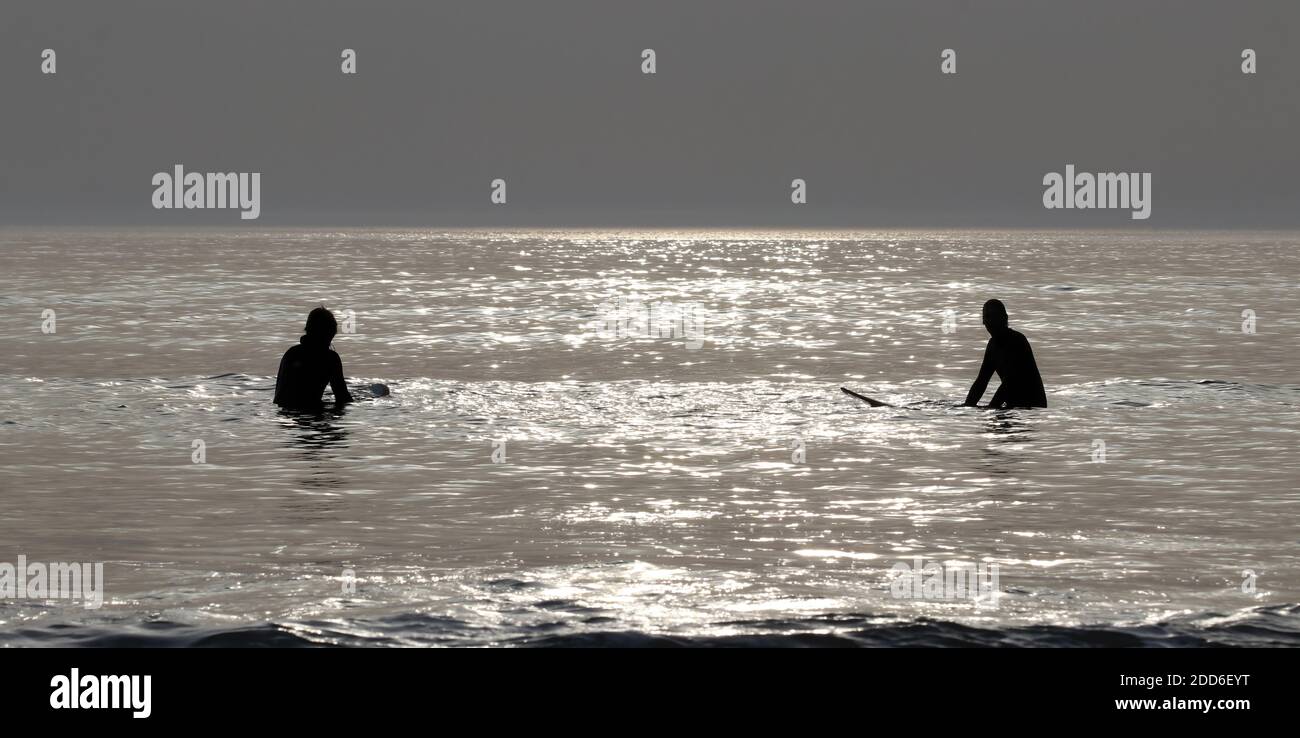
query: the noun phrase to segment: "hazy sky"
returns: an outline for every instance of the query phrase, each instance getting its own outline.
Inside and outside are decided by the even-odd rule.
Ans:
[[[1266,227],[1300,225],[1300,1],[1092,0],[1068,3],[1045,0],[798,0],[554,0],[376,1],[65,2],[6,0],[0,14],[0,224],[93,223],[276,225],[582,225]],[[151,176],[179,163],[191,170],[262,172],[262,219],[242,222],[235,211],[153,210]],[[1152,172],[1152,218],[1133,222],[1126,211],[1047,211],[1042,207],[1043,176],[1070,163],[1082,170]],[[357,49],[358,75],[340,74],[340,51]],[[508,205],[489,203],[491,180],[508,181]],[[808,182],[808,205],[790,203],[790,180]],[[1258,74],[1240,73],[1242,48],[1258,51]],[[43,48],[57,51],[57,75],[39,72]],[[956,50],[958,74],[941,75],[942,49]],[[643,48],[657,51],[658,74],[640,73]]]

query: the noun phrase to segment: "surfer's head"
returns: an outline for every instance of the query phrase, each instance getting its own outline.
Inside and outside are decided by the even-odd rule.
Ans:
[[[310,311],[304,330],[305,334],[302,339],[302,343],[308,343],[328,345],[337,333],[337,322],[332,312],[322,306]]]
[[[1004,305],[1000,300],[994,299],[990,299],[984,303],[982,310],[982,321],[986,328],[991,334],[999,330],[1007,328],[1008,324],[1008,317],[1006,309]]]

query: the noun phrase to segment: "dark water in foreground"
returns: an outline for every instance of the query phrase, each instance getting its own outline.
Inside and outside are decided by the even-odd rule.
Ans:
[[[1192,647],[1295,647],[1300,644],[1300,607],[1268,607],[1230,617],[1212,615],[1138,626],[1097,625],[1076,627],[1045,625],[1006,627],[978,627],[923,618],[902,622],[851,614],[716,624],[719,630],[734,630],[733,635],[677,635],[644,631],[601,629],[586,618],[577,629],[561,621],[519,630],[492,629],[426,614],[400,615],[377,621],[274,623],[236,627],[201,627],[165,621],[19,629],[0,635],[0,645],[114,648],[230,647],[250,648],[450,646],[680,648],[799,648],[884,647],[914,648],[1007,647],[1085,648]],[[538,607],[551,608],[555,603],[541,603]]]

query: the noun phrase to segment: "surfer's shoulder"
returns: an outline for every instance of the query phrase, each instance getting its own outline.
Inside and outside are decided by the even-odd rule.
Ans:
[[[1028,345],[1028,338],[1022,333],[1016,330],[1008,328],[1006,331],[1006,338],[1018,344]]]

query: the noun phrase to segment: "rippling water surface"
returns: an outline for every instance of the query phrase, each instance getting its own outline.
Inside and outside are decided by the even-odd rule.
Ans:
[[[1297,233],[452,231],[38,231],[0,230],[0,560],[106,562],[106,605],[97,611],[55,601],[0,599],[0,644],[860,644],[864,645],[1300,643],[1300,424]],[[355,331],[334,341],[352,383],[386,382],[393,394],[318,416],[280,414],[269,400],[279,359],[315,305],[355,311]],[[1035,347],[1051,408],[998,413],[957,407],[983,355],[980,303],[996,295]],[[911,561],[998,564],[996,602],[911,600],[892,597],[889,567]],[[618,321],[639,306],[689,318],[690,335]],[[871,409],[839,392],[846,385],[903,407]],[[42,310],[55,310],[56,333],[42,334]],[[195,439],[204,441],[207,463],[191,463]]]

